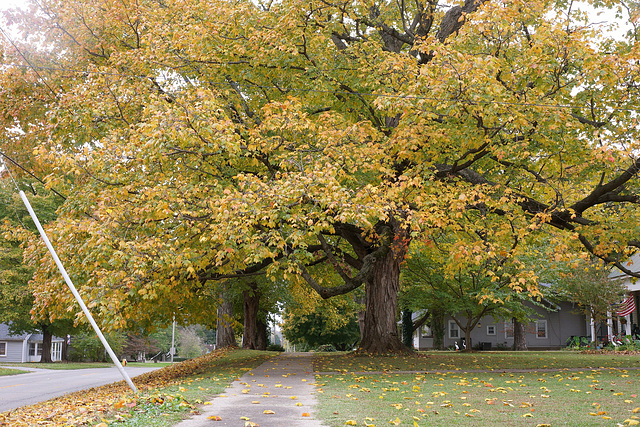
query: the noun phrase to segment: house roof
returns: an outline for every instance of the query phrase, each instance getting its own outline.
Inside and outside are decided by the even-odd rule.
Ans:
[[[32,334],[26,333],[25,333],[17,335],[10,334],[9,329],[9,324],[1,323],[0,324],[0,340],[9,341],[23,341]]]
[[[632,255],[628,260],[622,263],[625,267],[634,272],[640,271],[640,253],[635,253],[637,254]],[[628,275],[624,273],[620,270],[614,266],[611,271],[608,277],[611,279],[624,278],[628,277]]]
[[[5,323],[0,323],[0,341],[23,341],[27,338],[29,342],[43,342],[43,335],[40,333],[26,333],[15,335],[10,333],[9,328],[9,324]],[[51,341],[60,341],[64,340],[62,337],[53,336]]]

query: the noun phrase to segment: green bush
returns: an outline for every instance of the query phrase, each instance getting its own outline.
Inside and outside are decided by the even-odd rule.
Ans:
[[[338,351],[334,345],[330,344],[323,344],[325,345],[321,345],[316,348],[315,351],[320,352],[334,352]]]
[[[95,333],[92,331],[90,332],[83,332],[72,337],[69,355],[69,361],[92,361],[101,362],[110,361],[106,351],[102,343]],[[115,354],[121,354],[126,338],[123,333],[115,332],[104,335],[107,341]]]
[[[274,351],[283,352],[286,350],[280,345],[275,344],[271,344],[265,348],[268,351]]]

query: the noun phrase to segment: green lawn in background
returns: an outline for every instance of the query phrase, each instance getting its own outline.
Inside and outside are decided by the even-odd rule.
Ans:
[[[345,371],[419,371],[442,370],[489,370],[512,369],[544,369],[622,367],[640,367],[640,355],[617,353],[587,354],[571,351],[544,351],[516,352],[506,351],[465,353],[461,352],[435,351],[431,352],[418,352],[412,355],[371,356],[351,353],[321,353],[317,355],[314,364],[316,372]]]
[[[128,362],[127,366],[142,367],[155,367],[160,368],[171,365],[171,362]]]
[[[101,368],[113,367],[114,365],[111,363],[91,362],[87,363],[65,362],[43,363],[35,362],[30,362],[28,363],[3,363],[2,365],[10,367],[25,367],[43,369],[66,370],[78,369]]]

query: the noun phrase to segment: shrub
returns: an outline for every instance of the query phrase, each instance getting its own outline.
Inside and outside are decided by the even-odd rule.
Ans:
[[[276,351],[283,352],[286,350],[280,345],[275,344],[271,344],[265,349],[268,351]]]

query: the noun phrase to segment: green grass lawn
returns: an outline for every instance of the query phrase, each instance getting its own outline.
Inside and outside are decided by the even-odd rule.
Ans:
[[[568,371],[533,373],[496,373],[380,374],[318,376],[320,391],[319,417],[329,426],[342,426],[353,420],[359,426],[368,424],[380,426],[392,424],[413,426],[454,425],[477,426],[497,425],[524,426],[548,425],[583,426],[621,424],[635,415],[640,419],[640,371],[604,370]]]
[[[14,369],[4,368],[0,368],[0,376],[14,375],[18,374],[25,373],[25,371]]]
[[[171,362],[128,362],[127,366],[142,367],[153,367],[160,368],[171,365]]]
[[[27,363],[3,363],[4,366],[9,366],[18,368],[23,367],[35,368],[44,369],[65,370],[78,369],[101,368],[111,367],[115,366],[111,363],[105,363],[95,362],[83,363],[69,362],[71,363],[63,362],[45,363],[33,362]]]
[[[314,363],[316,372],[346,371],[350,372],[371,371],[422,371],[445,370],[459,370],[542,369],[621,367],[640,367],[640,355],[606,353],[594,355],[568,351],[524,352],[478,352],[472,353],[436,351],[432,352],[419,352],[413,355],[400,356],[371,356],[349,353],[324,353],[318,354]]]
[[[470,353],[432,352],[409,356],[367,356],[347,354],[320,354],[316,359],[316,371],[339,373],[317,376],[319,404],[318,415],[328,426],[358,425],[365,426],[401,425],[406,426],[446,426],[453,425],[476,426],[499,425],[529,426],[548,425],[554,426],[631,425],[640,419],[640,370],[623,368],[639,368],[640,355],[604,354],[592,355],[561,351],[557,352],[492,352]],[[400,373],[396,371],[419,371],[414,373]],[[531,372],[508,372],[523,369]]]

